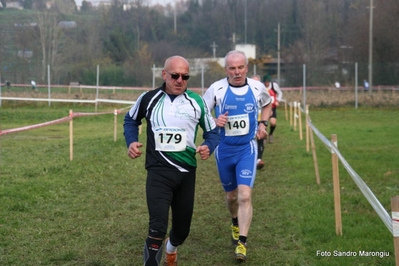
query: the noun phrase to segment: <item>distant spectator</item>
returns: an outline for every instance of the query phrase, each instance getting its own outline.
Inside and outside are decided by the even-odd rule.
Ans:
[[[36,82],[33,80],[31,80],[32,89],[33,91],[37,90],[36,87]]]
[[[337,80],[337,82],[335,82],[335,88],[338,89],[340,88],[340,84]]]
[[[7,89],[7,91],[10,91],[10,83],[7,79],[5,82]]]
[[[367,80],[364,80],[364,90],[367,91],[369,90],[369,84]]]

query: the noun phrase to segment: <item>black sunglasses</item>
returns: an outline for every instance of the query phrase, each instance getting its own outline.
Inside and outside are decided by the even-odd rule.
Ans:
[[[171,78],[176,80],[179,79],[180,75],[182,79],[183,80],[187,80],[191,77],[188,75],[181,74],[171,73],[165,70],[165,73],[166,71],[169,75],[170,73]]]

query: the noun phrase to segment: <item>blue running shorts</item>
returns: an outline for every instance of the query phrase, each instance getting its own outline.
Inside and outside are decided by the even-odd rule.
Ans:
[[[238,185],[245,185],[253,187],[256,176],[257,148],[257,142],[255,138],[248,143],[243,145],[227,145],[223,143],[219,144],[215,151],[215,157],[219,174],[220,180],[225,191],[228,192],[235,190]]]

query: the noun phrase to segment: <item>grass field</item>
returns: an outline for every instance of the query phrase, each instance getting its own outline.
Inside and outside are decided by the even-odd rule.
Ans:
[[[113,142],[113,114],[74,118],[74,160],[69,161],[69,122],[22,132],[0,136],[0,265],[142,265],[142,253],[148,220],[144,190],[145,182],[144,157],[134,161],[126,156],[126,147],[122,133],[123,115],[118,116],[118,140]],[[278,128],[274,135],[275,143],[266,145],[264,157],[267,166],[258,172],[253,194],[254,216],[249,236],[248,265],[258,266],[275,265],[395,265],[395,260],[392,234],[388,230],[341,165],[340,170],[343,236],[337,236],[335,232],[331,160],[331,154],[319,140],[315,138],[321,182],[316,184],[311,153],[306,152],[305,140],[299,140],[299,134],[285,119],[283,109],[279,109]],[[390,198],[399,194],[399,144],[397,140],[399,129],[398,108],[310,108],[312,123],[329,139],[332,134],[337,134],[339,150],[352,167],[363,179],[390,214]],[[196,203],[190,236],[179,249],[179,266],[216,266],[235,265],[229,234],[230,219],[224,203],[224,194],[220,186],[213,157],[207,161],[198,161]],[[50,107],[44,105],[1,107],[0,112],[1,129],[15,128],[53,120],[67,116],[70,109],[76,112],[93,112],[95,108],[77,104],[69,106],[55,104]],[[360,251],[381,252],[384,256],[360,256]],[[358,256],[335,256],[334,252],[354,252]],[[100,106],[105,110],[114,110],[111,106]],[[144,133],[141,140],[145,142]]]

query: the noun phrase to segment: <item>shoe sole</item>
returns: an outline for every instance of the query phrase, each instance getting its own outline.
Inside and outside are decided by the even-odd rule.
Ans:
[[[240,262],[244,262],[248,259],[245,258],[247,257],[241,254],[235,254],[235,260],[239,261]]]

